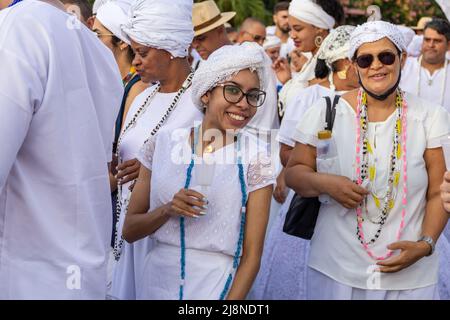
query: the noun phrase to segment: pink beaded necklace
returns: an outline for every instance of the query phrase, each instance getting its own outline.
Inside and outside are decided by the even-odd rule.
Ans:
[[[402,205],[401,222],[396,235],[396,241],[400,240],[405,224],[406,209],[407,201],[407,162],[406,158],[407,122],[407,103],[402,92],[399,89],[397,94],[401,100],[401,123],[402,121],[401,132],[402,160],[403,172],[403,186]],[[367,95],[362,88],[360,89],[358,95],[358,103],[356,113],[356,126],[357,130],[356,135],[356,170],[357,184],[361,186],[363,182],[361,156],[362,143],[363,145],[361,130],[362,124],[361,117],[363,108],[367,108]],[[392,256],[393,251],[389,250],[384,256],[376,256],[369,247],[369,243],[366,243],[363,228],[362,203],[356,208],[357,218],[357,235],[364,249],[371,258],[375,260],[384,260]]]

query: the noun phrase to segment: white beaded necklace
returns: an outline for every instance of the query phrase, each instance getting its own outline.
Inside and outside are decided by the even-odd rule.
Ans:
[[[116,155],[119,164],[123,161],[120,156],[120,148],[124,136],[131,128],[135,126],[141,115],[144,114],[153,98],[160,89],[160,84],[158,83],[153,91],[149,95],[139,109],[137,110],[132,119],[121,133],[118,140],[116,151]],[[154,136],[168,119],[172,112],[176,107],[181,97],[190,86],[195,73],[191,72],[178,91],[169,107],[161,119],[151,132],[150,137]],[[114,243],[113,254],[117,262],[120,257],[123,244],[123,238],[118,239],[118,231],[120,220],[120,216],[122,209],[122,200],[121,196],[122,192],[122,185],[118,184],[117,194],[116,211],[117,220],[114,238]],[[131,197],[131,192],[130,192],[124,202],[124,206],[126,211]],[[136,181],[135,179],[132,184]]]
[[[444,97],[445,93],[447,76],[447,71],[448,61],[449,60],[445,59],[444,70],[444,79],[442,87],[440,102],[440,105],[443,106],[444,102]],[[419,73],[417,87],[417,96],[421,97],[420,96],[421,81],[422,65],[422,60],[423,56],[421,55],[419,58],[418,62],[419,64]],[[429,78],[429,85],[431,85],[433,80],[432,79],[430,80]],[[428,69],[423,68],[426,70]]]

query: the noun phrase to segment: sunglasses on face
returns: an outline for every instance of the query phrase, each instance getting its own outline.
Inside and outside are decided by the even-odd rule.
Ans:
[[[356,62],[359,67],[364,69],[370,67],[375,59],[374,55],[370,54],[365,54],[361,55],[356,58]],[[384,65],[390,65],[394,64],[397,55],[391,52],[382,52],[377,55],[378,60]]]
[[[223,94],[224,98],[227,102],[235,104],[240,102],[245,96],[247,101],[250,106],[255,107],[259,107],[263,105],[265,101],[266,96],[266,92],[258,89],[252,89],[245,93],[242,90],[239,86],[231,84],[219,84],[218,86],[223,87]]]

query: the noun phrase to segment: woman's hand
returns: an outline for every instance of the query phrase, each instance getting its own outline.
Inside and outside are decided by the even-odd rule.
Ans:
[[[273,70],[276,74],[278,80],[283,84],[284,84],[292,78],[291,73],[290,66],[286,58],[278,58],[272,65]]]
[[[364,197],[369,193],[368,191],[352,181],[346,177],[342,176],[332,175],[327,175],[326,188],[329,195],[343,206],[348,209],[352,209],[357,208],[359,204],[363,201]]]
[[[180,189],[180,191],[174,195],[173,200],[167,204],[167,214],[174,216],[181,216],[193,218],[197,218],[206,214],[207,206],[207,202],[204,196],[198,192],[190,189]]]
[[[127,161],[126,161],[117,166],[117,175],[115,176],[117,180],[119,185],[122,185],[134,180],[138,178],[140,167],[140,162],[136,159],[132,159]]]
[[[380,272],[388,273],[392,273],[397,272],[408,267],[429,254],[431,249],[429,244],[423,241],[416,242],[410,241],[400,241],[390,244],[388,247],[389,250],[401,250],[400,254],[383,261],[380,261],[376,264],[381,267],[379,268]]]
[[[450,213],[450,172],[448,171],[447,171],[444,176],[444,180],[440,187],[441,193],[441,198],[444,208],[447,212],[448,213]]]

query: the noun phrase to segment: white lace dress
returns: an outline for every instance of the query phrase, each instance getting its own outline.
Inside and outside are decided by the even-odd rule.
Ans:
[[[184,299],[218,299],[232,268],[233,260],[239,235],[241,218],[240,210],[242,197],[237,164],[233,161],[236,157],[235,144],[230,144],[213,153],[216,163],[213,180],[206,195],[209,202],[206,215],[199,218],[185,218],[186,272],[184,294]],[[150,140],[142,149],[139,159],[143,165],[152,171],[150,199],[150,211],[155,209],[171,201],[174,194],[184,187],[191,154],[189,143],[190,129],[171,131],[162,129],[156,139]],[[151,236],[157,243],[147,256],[143,269],[142,285],[137,299],[178,299],[180,279],[180,234],[179,217],[170,219]],[[241,146],[246,187],[249,194],[274,183],[274,174],[271,161],[267,154],[267,147],[251,135],[244,133],[241,139]],[[194,166],[190,188],[198,190],[195,175],[196,166]]]

